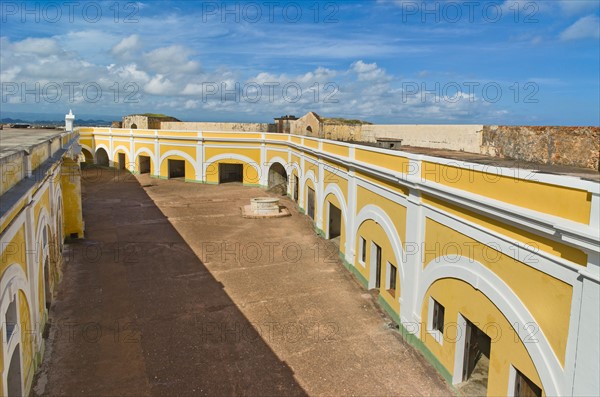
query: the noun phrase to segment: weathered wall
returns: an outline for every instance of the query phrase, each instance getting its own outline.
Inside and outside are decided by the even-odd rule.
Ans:
[[[131,128],[132,124],[135,124],[137,127],[137,129],[161,129],[161,122],[163,122],[163,119],[158,117],[151,117],[143,115],[129,115],[124,117],[123,116],[122,128]]]
[[[483,130],[481,152],[483,154],[499,157],[503,157],[537,163],[573,166],[599,170],[600,138],[600,127],[567,127],[545,126],[485,126]]]
[[[483,129],[483,125],[363,125],[360,140],[370,142],[375,142],[377,138],[395,138],[402,139],[402,145],[461,151],[475,153],[479,153],[481,144],[481,132]]]
[[[355,125],[345,124],[333,124],[325,123],[322,125],[323,133],[323,138],[328,139],[338,140],[345,141],[351,141],[360,139],[362,131],[363,126],[359,124]]]
[[[182,130],[205,131],[229,131],[252,132],[276,132],[276,124],[260,123],[232,123],[210,122],[162,122],[160,128],[163,130]]]
[[[147,129],[154,128],[149,126],[149,120],[147,116],[137,115],[131,115],[123,117],[122,126],[122,128],[130,128],[134,124],[136,125],[138,129]]]
[[[300,135],[319,137],[322,129],[322,124],[318,117],[312,112],[310,112],[298,119],[290,122],[290,133]]]

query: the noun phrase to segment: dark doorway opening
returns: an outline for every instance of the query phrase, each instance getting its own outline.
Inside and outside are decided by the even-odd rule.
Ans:
[[[307,205],[306,203],[307,209],[307,215],[314,220],[315,216],[315,192],[312,188],[308,187],[307,194]]]
[[[243,164],[219,163],[219,184],[225,183],[229,183],[236,182],[243,183]]]
[[[50,309],[52,299],[51,286],[50,288],[49,260],[47,257],[44,264],[44,276],[45,298],[46,301],[45,304],[46,309]]]
[[[150,173],[150,161],[151,161],[149,156],[141,156],[140,154],[138,162],[139,161],[138,167],[139,169],[139,173],[142,174]]]
[[[489,370],[489,364],[491,344],[491,338],[487,335],[474,324],[465,318],[466,323],[464,352],[463,361],[463,371],[462,375],[463,385],[460,386],[461,393],[468,396],[477,395],[487,395],[487,389]]]
[[[382,260],[382,251],[381,247],[374,243],[372,243],[373,252],[374,258],[373,256],[374,265],[373,263],[371,264],[375,266],[375,289],[379,289],[381,285]]]
[[[123,153],[118,153],[118,161],[117,168],[120,169],[125,169],[125,154]]]
[[[335,239],[341,236],[341,224],[342,214],[340,209],[333,205],[334,204],[329,203],[329,239]]]
[[[293,175],[293,182],[292,197],[294,201],[298,202],[299,194],[299,179],[297,175]]]
[[[109,166],[109,158],[107,153],[105,149],[99,147],[96,151],[96,162],[98,165],[105,166]]]
[[[20,347],[20,343],[15,349],[11,358],[7,378],[7,394],[9,397],[18,396],[22,396],[21,366]]]
[[[87,150],[82,148],[82,150],[83,160],[84,160],[82,165],[85,164],[85,165],[92,164],[93,164],[94,160],[93,159],[93,155]]]
[[[137,127],[138,129],[137,124],[133,123],[130,128],[133,129],[137,129]]]
[[[268,189],[271,191],[275,191],[284,196],[287,192],[288,178],[287,173],[284,167],[279,163],[273,163],[269,169],[268,176]]]
[[[169,159],[168,162],[168,174],[170,179],[175,178],[185,178],[185,161],[183,160],[177,160]]]

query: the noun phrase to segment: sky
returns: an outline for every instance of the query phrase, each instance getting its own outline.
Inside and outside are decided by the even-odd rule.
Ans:
[[[162,113],[187,121],[273,122],[273,118],[288,114],[300,116],[311,110],[325,117],[360,119],[375,123],[400,124],[600,125],[600,0],[411,1],[407,0],[322,1],[151,1],[0,2],[0,48],[1,118],[19,111],[63,115],[70,109],[77,114],[118,118],[131,113]]]

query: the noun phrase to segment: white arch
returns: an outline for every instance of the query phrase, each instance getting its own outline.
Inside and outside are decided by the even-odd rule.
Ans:
[[[290,177],[291,173],[291,169],[289,169],[288,163],[282,158],[278,156],[274,156],[271,160],[264,165],[263,170],[265,177],[265,181],[263,181],[264,185],[268,187],[269,183],[269,172],[271,168],[274,164],[279,163],[283,167],[286,174],[286,181],[287,179],[286,188],[286,193],[289,193],[290,189],[291,178]]]
[[[150,151],[150,149],[143,147],[141,148],[140,148],[136,151],[133,159],[135,160],[141,153],[145,153],[149,155],[153,160],[155,156],[155,154]]]
[[[314,172],[314,170],[310,169],[310,170],[306,172],[303,179],[302,178],[303,184],[304,185],[305,185],[307,180],[311,180],[313,183],[316,191],[318,188],[317,178]]]
[[[206,168],[212,164],[217,161],[231,159],[238,160],[248,164],[249,165],[254,168],[257,173],[257,183],[259,183],[262,179],[263,174],[260,165],[250,158],[246,156],[233,153],[228,154],[222,154],[216,155],[206,160],[203,166],[203,174],[202,176],[203,180],[206,180]]]
[[[361,209],[355,220],[353,235],[356,236],[361,225],[368,220],[372,220],[379,224],[383,229],[390,241],[398,267],[400,278],[400,288],[401,294],[400,301],[402,301],[407,289],[405,287],[405,272],[403,260],[403,250],[399,235],[393,223],[385,211],[376,205],[368,204]],[[369,284],[373,284],[374,280],[369,280]]]
[[[54,229],[55,238],[57,242],[59,251],[56,255],[61,255],[64,242],[63,228],[64,216],[63,212],[62,193],[59,197],[61,198],[61,201],[57,201],[56,207],[57,211],[56,217],[53,221],[53,225],[56,225]],[[60,231],[56,228],[61,228]]]
[[[297,170],[299,180],[302,181],[303,175],[302,169],[301,168],[299,164],[293,161],[290,161],[288,164],[291,170],[293,168]],[[290,172],[290,176],[292,173],[293,172]]]
[[[123,150],[126,154],[129,159],[129,164],[125,164],[124,168],[126,169],[130,169],[130,167],[132,160],[131,154],[128,148],[123,145],[119,145],[114,148],[112,156],[113,158],[113,163],[116,156],[116,155],[119,150]]]
[[[155,165],[154,166],[154,173],[156,174],[160,172],[160,166],[155,164],[155,154],[147,148],[143,147],[138,149],[135,153],[134,157],[132,158],[130,162],[133,163],[133,168],[135,171],[138,167],[137,159],[139,155],[143,153],[148,154],[151,160],[151,164]]]
[[[54,204],[54,208],[56,209],[57,213],[55,214],[51,214],[50,219],[52,220],[51,225],[51,229],[55,235],[59,232],[56,228],[56,219],[57,221],[59,215],[63,216],[62,215],[63,204],[62,203],[62,189],[60,185],[61,184],[57,184],[57,188],[55,189]]]
[[[40,252],[36,252],[36,258],[34,266],[34,269],[30,269],[30,273],[32,280],[32,285],[31,296],[34,298],[31,302],[30,308],[35,314],[31,316],[36,319],[35,325],[36,331],[40,323],[38,316],[40,310],[39,303],[39,293],[38,286],[40,281],[40,277],[44,278],[45,264],[49,256],[49,251],[51,236],[47,235],[46,247],[43,244],[42,232],[44,232],[44,228],[48,227],[48,233],[52,233],[52,220],[45,208],[42,208],[40,214],[36,231],[35,240],[36,247],[40,247]],[[34,338],[35,343],[39,345],[39,334],[37,331]],[[46,285],[42,281],[44,301],[46,296]],[[42,271],[40,274],[40,264],[38,261],[40,258],[41,254],[41,267]]]
[[[333,194],[337,198],[341,208],[342,216],[344,220],[345,230],[344,229],[346,242],[348,239],[348,226],[347,207],[344,194],[338,185],[334,183],[328,183],[324,189],[322,197],[322,205],[325,206],[326,199],[329,194]],[[327,225],[327,233],[329,236],[329,228]]]
[[[516,323],[520,324],[537,323],[533,316],[506,283],[490,270],[480,263],[469,258],[452,256],[453,257],[443,256],[432,260],[423,271],[419,288],[416,309],[421,310],[427,291],[436,281],[446,278],[453,278],[463,281],[484,294],[500,311],[506,318],[510,324]],[[536,334],[537,343],[523,343],[530,356],[539,375],[546,395],[568,395],[569,392],[561,381],[563,372],[562,367],[543,332],[541,327]],[[516,331],[522,341],[531,336],[526,329],[520,327]]]
[[[95,154],[94,150],[90,149],[92,148],[84,144],[80,143],[78,144],[80,145],[82,149],[84,149],[88,150],[91,155],[92,153],[92,157],[94,157],[94,152]]]
[[[44,227],[51,224],[50,219],[51,219],[48,212],[43,206],[40,211],[39,216],[38,222],[36,228],[35,241],[40,243],[41,239],[41,234],[43,231],[43,227]]]
[[[9,304],[12,294],[16,294],[18,300],[18,291],[23,290],[29,310],[30,319],[30,325],[34,325],[33,315],[33,311],[31,307],[31,301],[28,287],[27,278],[21,266],[17,263],[13,263],[8,267],[0,277],[0,315],[4,316]],[[21,328],[19,324],[18,331],[19,329],[18,335],[13,335],[7,347],[7,357],[11,358],[16,347],[21,341]],[[2,375],[5,380],[10,365],[6,365]],[[17,315],[19,321],[20,319],[20,311],[17,307]]]
[[[111,152],[110,151],[108,147],[104,143],[100,143],[95,146],[95,150],[93,153],[95,163],[97,160],[96,154],[99,149],[104,149],[107,154],[109,165],[111,161],[113,161]]]
[[[40,212],[38,223],[36,230],[35,239],[36,246],[39,245],[42,247],[41,255],[42,253],[42,264],[44,260],[45,260],[49,253],[49,247],[50,235],[47,236],[47,245],[43,246],[42,232],[47,225],[49,229],[49,233],[52,233],[51,219],[46,209],[42,208]],[[39,263],[37,263],[37,259],[39,259],[39,253],[37,253],[36,258],[36,271],[33,272],[34,285],[37,287],[39,276],[37,269],[39,269]]]
[[[318,206],[321,200],[321,195],[319,189],[319,184],[317,183],[317,179],[312,169],[305,173],[304,178],[302,178],[302,186],[303,192],[302,190],[303,202],[304,210],[307,211],[308,193],[308,189],[306,188],[306,184],[308,180],[312,181],[315,193],[315,212],[314,217],[315,217],[314,221],[317,222]]]
[[[182,157],[188,161],[190,162],[194,169],[195,174],[194,177],[195,179],[198,172],[196,161],[193,157],[186,153],[182,151],[178,150],[170,150],[166,152],[159,158],[159,160],[158,165],[154,165],[158,171],[159,174],[160,172],[160,168],[164,160],[168,158],[170,156],[178,156]]]
[[[288,162],[279,156],[275,156],[269,161],[268,161],[266,165],[268,170],[274,163],[280,163],[286,170],[287,173],[288,169]]]

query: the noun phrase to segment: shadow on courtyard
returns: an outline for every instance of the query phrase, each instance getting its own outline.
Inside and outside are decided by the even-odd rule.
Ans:
[[[290,367],[278,358],[264,339],[263,330],[257,331],[240,310],[148,195],[137,179],[126,172],[105,168],[87,167],[83,172],[83,204],[86,238],[68,245],[65,254],[64,276],[50,314],[51,324],[44,362],[35,380],[33,395],[306,395],[305,391],[299,386]]]

